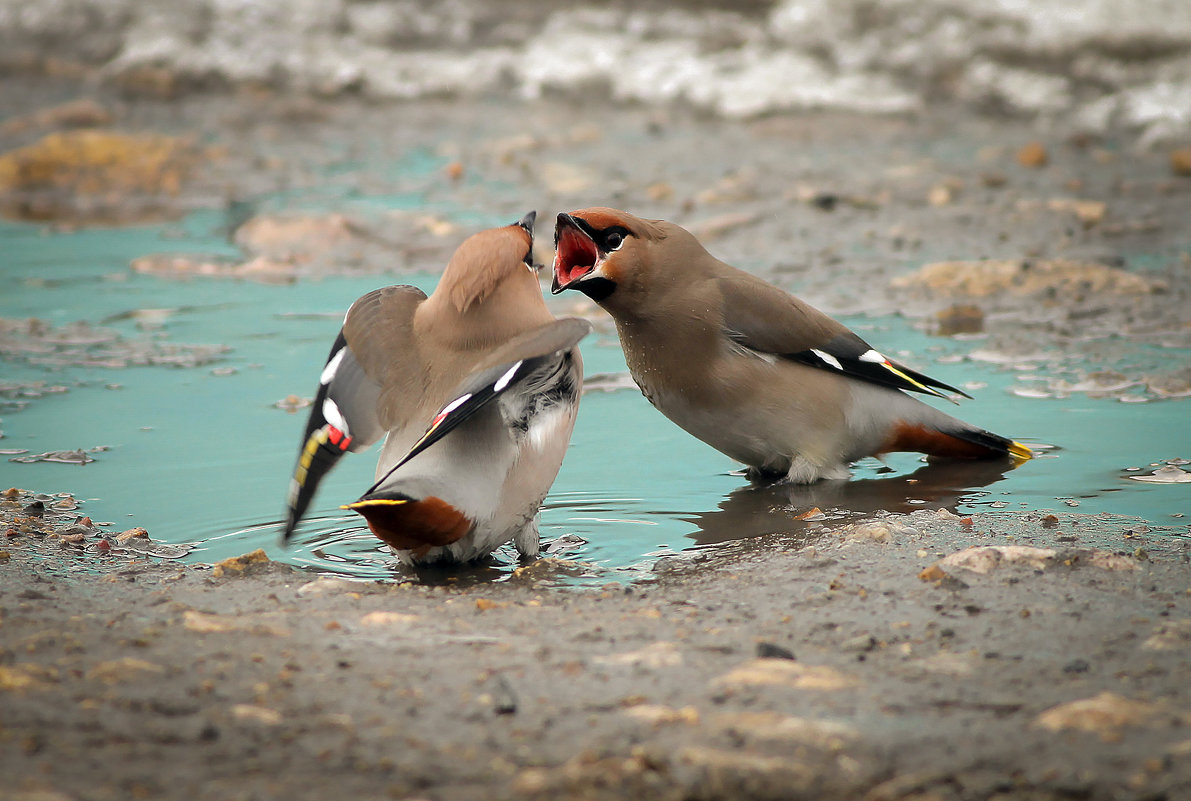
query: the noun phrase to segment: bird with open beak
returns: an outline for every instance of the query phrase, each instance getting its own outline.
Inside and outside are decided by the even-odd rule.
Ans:
[[[784,479],[798,483],[850,477],[849,464],[863,457],[895,451],[918,451],[938,458],[1003,458],[1015,463],[1031,458],[1031,451],[1023,445],[961,421],[905,394],[911,391],[942,397],[967,394],[886,358],[848,328],[790,294],[710,255],[691,233],[670,222],[642,219],[615,209],[591,208],[557,215],[553,293],[573,288],[591,298],[613,316],[632,377],[650,403],[683,429],[750,468],[750,477],[760,480]]]
[[[516,224],[475,234],[459,245],[431,296],[412,286],[391,286],[368,293],[352,304],[323,369],[290,486],[282,539],[289,540],[314,496],[319,482],[347,451],[362,451],[384,435],[374,483],[358,500],[343,507],[361,513],[373,533],[392,548],[401,561],[412,564],[479,559],[511,540],[523,558],[538,554],[537,512],[560,468],[577,413],[583,368],[577,343],[590,331],[590,323],[575,318],[555,319],[545,306],[532,255],[533,211]]]

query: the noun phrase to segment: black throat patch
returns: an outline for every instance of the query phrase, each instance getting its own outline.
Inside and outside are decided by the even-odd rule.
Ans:
[[[582,280],[574,285],[574,288],[578,290],[594,301],[598,303],[607,298],[615,291],[617,284],[611,280],[606,278],[598,276]]]

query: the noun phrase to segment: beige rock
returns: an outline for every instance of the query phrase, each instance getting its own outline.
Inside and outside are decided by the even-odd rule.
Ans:
[[[1048,163],[1049,158],[1047,150],[1042,143],[1035,141],[1026,144],[1017,151],[1016,158],[1017,162],[1024,167],[1037,168],[1044,166]]]
[[[282,719],[281,714],[276,710],[258,705],[246,704],[236,704],[231,707],[231,714],[236,719],[271,726],[280,724]]]
[[[981,308],[973,304],[954,304],[936,313],[935,318],[936,325],[935,334],[942,336],[951,336],[956,334],[979,333],[984,330],[984,314]]]
[[[1085,564],[1102,569],[1117,571],[1130,571],[1138,569],[1136,563],[1132,560],[1099,550],[1081,550],[1060,552],[1056,549],[1009,545],[1005,546],[974,546],[948,555],[935,565],[941,569],[963,569],[980,574],[986,574],[1005,564],[1020,564],[1035,569],[1045,569],[1054,565],[1058,557],[1062,556],[1064,565],[1071,567]]]
[[[355,582],[345,579],[329,577],[322,577],[298,587],[296,594],[300,597],[322,597],[346,593],[358,589],[359,585]]]
[[[543,165],[540,172],[543,183],[548,191],[559,194],[572,194],[584,192],[588,190],[599,182],[600,176],[594,169],[581,165],[568,162],[549,162]]]
[[[57,681],[57,673],[51,669],[34,663],[18,663],[7,665],[0,665],[0,693],[7,692],[16,692],[20,693],[45,689],[51,683]]]
[[[151,254],[134,259],[129,266],[135,273],[174,278],[186,278],[198,276],[230,276],[234,274],[234,265],[213,260],[206,257],[180,254]]]
[[[703,205],[726,204],[736,204],[755,199],[758,195],[758,176],[753,169],[737,171],[721,179],[714,185],[697,193],[694,198],[696,202]]]
[[[1100,550],[1093,550],[1087,558],[1088,563],[1097,568],[1113,571],[1134,571],[1138,569],[1136,562],[1127,557]]]
[[[653,201],[658,202],[668,200],[672,198],[674,194],[673,188],[669,183],[663,182],[656,182],[646,187],[645,191],[647,196]]]
[[[600,664],[620,666],[640,666],[652,669],[657,669],[682,664],[683,656],[673,642],[659,641],[637,650],[606,656],[596,657],[595,661]]]
[[[907,663],[907,667],[910,672],[926,675],[941,675],[957,677],[964,677],[972,674],[975,666],[977,657],[969,654],[942,651]]]
[[[930,189],[927,196],[928,203],[933,206],[940,207],[950,204],[954,198],[954,191],[951,186],[944,184],[937,184]]]
[[[213,576],[218,577],[239,575],[243,573],[253,565],[269,563],[270,561],[262,548],[240,556],[227,558],[215,564],[213,568]]]
[[[1081,293],[1144,294],[1161,290],[1165,284],[1124,270],[1090,262],[1057,259],[1053,260],[995,260],[938,262],[925,265],[916,272],[893,279],[890,285],[895,289],[918,289],[939,297],[965,296],[978,298],[1004,293],[1017,296],[1026,296],[1044,293]]]
[[[407,626],[420,621],[419,616],[411,614],[388,611],[375,611],[365,614],[360,620],[360,625],[364,627]]]
[[[95,665],[87,674],[88,680],[97,680],[107,684],[113,684],[134,681],[143,678],[145,674],[162,674],[165,669],[160,665],[143,660],[129,657],[124,657],[117,660],[101,662]]]
[[[1191,176],[1191,148],[1183,148],[1172,151],[1170,158],[1171,169],[1174,174],[1182,176]]]
[[[561,575],[580,575],[591,569],[591,565],[572,560],[559,559],[554,557],[541,557],[528,564],[515,568],[511,576],[514,581],[528,583],[556,579]]]
[[[1159,717],[1160,708],[1153,704],[1132,700],[1107,691],[1093,697],[1061,704],[1044,711],[1035,719],[1035,725],[1052,731],[1077,730],[1099,734],[1103,740],[1109,741],[1119,737],[1120,729],[1131,726],[1145,726],[1154,724]]]
[[[507,164],[513,160],[514,156],[521,155],[542,149],[545,144],[544,140],[527,133],[523,133],[492,140],[484,148],[486,153],[490,154],[498,163]]]
[[[198,147],[187,139],[145,134],[139,135],[89,129],[50,133],[37,142],[0,155],[0,213],[17,219],[50,220],[79,224],[125,224],[178,215],[181,211],[174,201],[201,165],[215,159],[216,153]]]
[[[265,283],[285,283],[292,282],[297,272],[296,266],[293,262],[283,261],[263,255],[259,255],[244,262],[232,266],[221,274],[228,277],[244,278]]]
[[[691,233],[701,240],[707,241],[716,239],[736,229],[753,224],[761,217],[757,213],[728,213],[692,223],[688,227]]]
[[[819,777],[818,772],[813,766],[785,757],[762,756],[736,750],[730,750],[701,746],[685,748],[679,755],[680,762],[705,774],[702,781],[713,787],[726,789],[749,785],[752,777],[766,777],[772,784],[789,788],[790,796],[804,797],[804,793],[812,788]],[[732,797],[736,793],[729,791],[723,797]]]
[[[1169,754],[1174,757],[1186,757],[1191,756],[1191,739],[1187,739],[1178,742],[1170,746],[1166,749]]]
[[[699,714],[697,709],[691,706],[675,708],[662,705],[640,704],[625,708],[624,714],[633,719],[656,727],[664,725],[679,724],[696,725],[699,721]]]
[[[92,130],[53,133],[30,145],[0,155],[0,191],[62,189],[78,194],[98,196],[121,192],[175,195],[200,159],[200,152],[190,141],[161,135],[140,135]]]
[[[718,728],[751,740],[793,743],[815,747],[825,750],[838,751],[861,739],[860,732],[851,726],[838,722],[783,715],[771,712],[724,713],[714,720],[714,725]]]
[[[846,540],[853,541],[864,541],[882,543],[889,543],[892,539],[892,532],[889,525],[881,521],[870,521],[846,527],[842,532]]]
[[[285,261],[308,261],[316,254],[350,241],[360,236],[360,225],[345,215],[337,213],[323,215],[263,215],[251,218],[236,229],[234,236],[235,243],[249,253],[266,256]]]
[[[219,633],[235,631],[238,629],[238,621],[234,618],[190,610],[186,610],[183,616],[184,625],[188,630],[198,633]]]
[[[1145,640],[1142,646],[1145,650],[1162,651],[1191,649],[1191,620],[1173,620],[1161,624],[1150,637]]]
[[[150,534],[143,528],[137,527],[118,533],[115,538],[116,543],[121,545],[125,544],[134,539],[148,539]]]
[[[186,610],[183,615],[184,626],[189,630],[199,634],[238,632],[249,632],[279,636],[289,636],[290,632],[286,629],[263,622],[251,616],[235,616],[206,613],[195,610]]]
[[[950,575],[943,570],[938,564],[932,564],[918,573],[918,578],[923,581],[930,582],[938,582],[950,578]]]
[[[1070,198],[1052,198],[1047,203],[1047,208],[1053,211],[1072,213],[1087,227],[1097,224],[1103,220],[1107,211],[1107,204],[1101,201],[1085,200]]]
[[[963,569],[980,574],[986,574],[1003,563],[1022,564],[1038,569],[1046,568],[1057,554],[1054,549],[1040,548],[1028,546],[975,546],[949,555],[937,563],[940,568]]]
[[[831,667],[810,665],[787,659],[762,658],[749,661],[713,681],[713,686],[723,689],[738,689],[743,687],[771,685],[786,686],[798,689],[831,691],[851,688],[860,685],[858,680]]]
[[[530,768],[518,774],[511,785],[515,794],[553,799],[562,798],[590,798],[591,788],[599,788],[605,791],[599,798],[637,797],[627,790],[636,783],[636,778],[653,769],[643,756],[596,758],[589,751],[585,751],[573,757],[557,768]]]

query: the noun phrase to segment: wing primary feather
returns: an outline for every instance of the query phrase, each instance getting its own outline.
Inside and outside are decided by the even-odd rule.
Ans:
[[[307,421],[287,496],[285,521],[282,532],[283,543],[289,540],[314,497],[320,482],[348,450],[360,450],[375,441],[382,431],[375,411],[379,388],[363,371],[341,330],[335,340],[319,379],[319,384]]]
[[[932,378],[901,364],[886,359],[883,363],[884,367],[917,387],[917,391],[943,398],[953,402],[958,403],[953,398],[941,392],[936,391],[936,388],[961,396],[970,400],[972,396],[958,388]]]
[[[322,479],[336,464],[351,443],[351,439],[332,425],[324,423],[307,437],[301,449],[291,480],[287,502],[286,517],[282,535],[283,542],[288,542],[305,512],[309,506]]]
[[[811,349],[797,353],[783,354],[784,358],[818,368],[842,373],[849,377],[899,390],[919,392],[955,402],[954,398],[938,390],[943,390],[970,399],[970,395],[955,387],[927,376],[904,365],[885,359],[880,362],[837,354],[832,354],[821,349]]]

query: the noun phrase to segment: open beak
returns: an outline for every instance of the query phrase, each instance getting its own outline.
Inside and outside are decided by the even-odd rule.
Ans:
[[[529,246],[523,260],[528,269],[535,274],[541,269],[542,265],[534,263],[533,252],[534,225],[537,213],[536,210],[532,210],[526,214],[515,224],[523,229],[529,236]]]
[[[564,212],[557,215],[555,234],[556,251],[553,266],[553,278],[551,292],[556,295],[566,289],[571,288],[592,272],[603,255],[588,230],[588,223]]]

